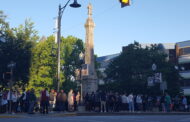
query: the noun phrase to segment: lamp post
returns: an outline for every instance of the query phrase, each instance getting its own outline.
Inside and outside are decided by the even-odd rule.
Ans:
[[[7,67],[10,68],[10,78],[9,89],[10,99],[9,97],[10,100],[9,107],[9,111],[11,114],[12,106],[12,93],[13,79],[13,69],[16,65],[16,63],[12,61],[11,61],[10,65],[9,63]]]
[[[82,94],[83,91],[82,86],[83,88],[82,83],[82,71],[81,73],[82,69],[82,65],[84,60],[84,55],[82,51],[79,55],[80,63],[80,84],[81,90],[80,88],[81,92],[81,104],[83,101],[83,92]]]
[[[57,37],[56,39],[58,40],[56,40],[58,44],[57,57],[58,58],[57,61],[57,89],[58,93],[60,89],[59,90],[60,86],[60,48],[61,34],[61,19],[64,11],[68,4],[69,4],[70,0],[68,0],[66,4],[65,4],[62,8],[60,4],[59,7],[58,11],[57,26],[58,24],[57,29]],[[77,3],[77,0],[73,0],[75,1],[71,4],[70,3],[70,7],[76,8],[81,7],[81,5]]]

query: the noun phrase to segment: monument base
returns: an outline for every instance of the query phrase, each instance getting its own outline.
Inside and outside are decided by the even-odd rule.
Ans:
[[[88,79],[83,79],[82,84],[82,89],[83,95],[84,97],[87,93],[90,94],[93,92],[95,93],[98,89],[98,84],[97,79],[93,79],[87,78]]]

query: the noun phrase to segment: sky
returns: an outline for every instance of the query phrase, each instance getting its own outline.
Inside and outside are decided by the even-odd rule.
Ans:
[[[118,0],[78,0],[78,3],[82,4],[81,8],[72,8],[68,6],[65,10],[62,18],[61,35],[65,37],[71,35],[81,39],[85,42],[85,30],[84,25],[87,18],[87,6],[90,2],[93,7],[93,18],[96,26],[94,32],[94,47],[95,53],[99,56],[103,56],[118,53],[122,51],[122,46],[125,46],[136,41],[143,43],[174,43],[189,40],[190,38],[190,0],[132,0],[131,6],[122,8]],[[55,18],[58,14],[58,5],[61,4],[62,6],[69,0],[0,0],[0,9],[8,16],[7,20],[10,24],[11,27],[16,27],[19,25],[24,23],[25,19],[30,18],[35,24],[35,28],[39,33],[40,36],[49,36],[54,34],[55,22]],[[74,1],[71,0],[70,4]]]

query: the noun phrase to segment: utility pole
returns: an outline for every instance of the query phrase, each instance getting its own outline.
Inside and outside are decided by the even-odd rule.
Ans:
[[[58,10],[57,26],[57,34],[56,34],[57,36],[56,41],[58,45],[57,56],[57,92],[61,91],[60,90],[60,66],[61,68],[60,59],[60,52],[61,38],[61,19],[64,11],[68,4],[69,4],[70,0],[68,0],[64,6],[62,8],[60,3]],[[71,4],[70,3],[70,7],[76,8],[81,7],[81,5],[77,3],[77,0],[73,0],[75,1]]]
[[[59,92],[60,88],[59,90],[60,86],[60,49],[61,39],[60,41],[61,35],[60,37],[61,33],[61,29],[60,31],[61,25],[61,5],[59,5],[58,15],[57,22],[57,26],[58,24],[57,29],[57,39],[56,37],[58,46],[57,55],[57,92]]]
[[[12,109],[12,93],[13,79],[13,69],[16,65],[16,63],[15,63],[11,61],[11,62],[8,66],[9,69],[10,67],[10,77],[9,90],[10,88],[9,93],[10,96],[9,101],[10,99],[9,108],[9,113],[13,112],[11,111]]]

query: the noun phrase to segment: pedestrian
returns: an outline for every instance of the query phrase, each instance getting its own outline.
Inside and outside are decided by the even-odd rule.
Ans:
[[[131,94],[130,93],[128,97],[129,103],[129,112],[134,112],[134,98],[132,93]]]
[[[180,99],[178,95],[176,95],[174,99],[174,111],[179,111],[180,101]]]
[[[90,109],[89,104],[89,96],[88,92],[87,92],[84,98],[85,104],[85,110],[88,111],[89,111],[89,107]]]
[[[184,112],[186,112],[188,108],[187,102],[187,98],[184,96],[183,95],[182,102]]]
[[[141,95],[137,95],[136,100],[137,105],[137,109],[138,111],[142,111],[142,100]]]
[[[72,88],[68,94],[68,111],[74,111],[74,96]]]
[[[2,94],[2,113],[4,113],[8,112],[8,100],[7,99],[8,91],[4,91]]]
[[[171,98],[168,93],[166,93],[165,100],[165,107],[167,112],[170,112],[171,99]]]
[[[67,106],[68,102],[67,101],[67,94],[63,91],[65,90],[61,90],[61,99],[62,107],[62,111],[66,111],[68,107]]]
[[[77,107],[81,102],[81,96],[79,91],[78,90],[76,97]]]
[[[3,94],[2,90],[0,88],[0,113],[2,113],[2,106]]]
[[[28,97],[30,98],[28,98],[29,102],[29,106],[28,113],[30,114],[34,114],[34,107],[36,102],[36,98],[34,89],[31,89],[31,90]]]
[[[93,91],[90,96],[90,110],[93,111],[95,110],[95,93]]]
[[[96,91],[95,96],[95,112],[100,112],[100,96],[98,91]]]
[[[106,94],[103,90],[100,94],[100,98],[101,108],[101,112],[106,112]]]
[[[48,90],[46,87],[41,93],[41,98],[40,96],[41,103],[41,107],[43,115],[44,114],[48,114],[49,98],[49,95]]]
[[[20,102],[21,112],[26,112],[27,107],[26,109],[27,105],[26,96],[26,92],[24,88],[21,96],[19,99],[21,100],[19,100]]]
[[[17,104],[16,106],[17,102],[17,95],[15,90],[13,90],[15,91],[11,90],[8,92],[7,101],[8,99],[9,109],[10,111],[9,112],[13,114],[17,113],[16,112],[16,108]]]
[[[57,94],[54,89],[52,89],[49,96],[49,102],[50,108],[50,112],[52,112],[55,107],[56,99]]]

